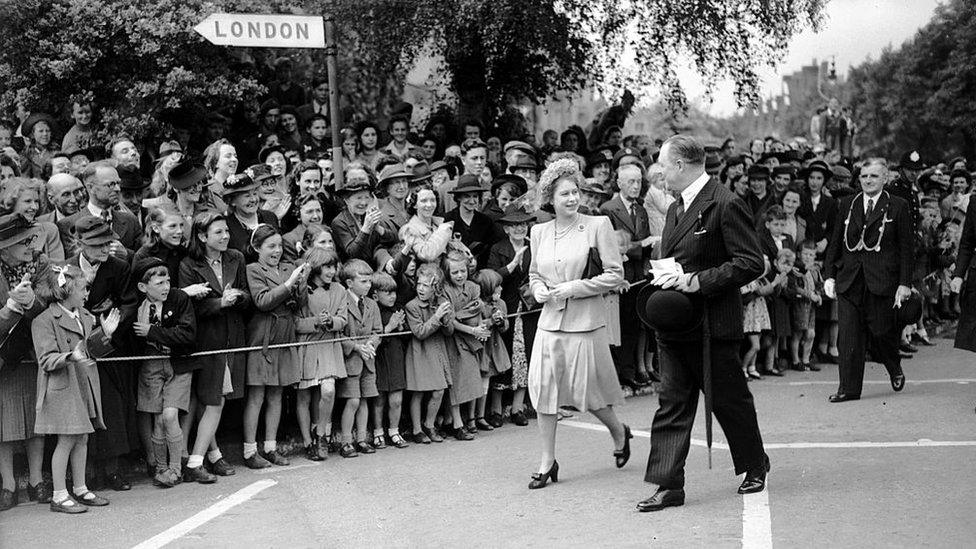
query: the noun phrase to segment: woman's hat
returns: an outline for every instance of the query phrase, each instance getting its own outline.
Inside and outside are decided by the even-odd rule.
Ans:
[[[504,224],[520,224],[535,221],[535,216],[526,212],[516,204],[511,204],[506,208],[503,216],[496,221],[497,223]]]
[[[486,191],[481,185],[478,177],[470,174],[462,174],[458,179],[457,184],[454,188],[448,191],[451,194],[457,194],[477,192],[482,193]]]
[[[46,122],[51,130],[54,131],[55,127],[55,123],[53,117],[48,114],[39,112],[37,113],[31,113],[25,120],[22,125],[21,130],[22,135],[33,140],[33,130],[36,124],[42,121]]]
[[[93,162],[97,160],[102,156],[98,147],[90,147],[88,148],[80,148],[71,150],[66,152],[69,158],[72,158],[76,156],[84,156],[89,162]]]
[[[259,187],[261,183],[254,180],[248,172],[250,168],[244,172],[238,174],[234,174],[228,177],[224,183],[224,188],[222,197],[226,203],[233,195],[250,191]]]
[[[19,243],[40,232],[39,227],[30,221],[21,214],[17,213],[13,213],[0,216],[0,249],[5,249]]]
[[[285,149],[277,144],[272,146],[263,148],[259,153],[259,157],[258,158],[261,163],[264,163],[270,154],[276,152],[280,153],[287,158],[285,153]]]
[[[597,165],[605,163],[609,166],[613,159],[613,153],[607,148],[602,148],[591,154],[587,159],[586,164],[586,168],[590,170]]]
[[[378,185],[381,188],[397,179],[412,179],[415,175],[412,173],[407,171],[403,164],[398,163],[385,166],[379,174]]]
[[[183,153],[182,147],[178,141],[170,140],[171,141],[166,141],[160,144],[159,151],[156,162],[160,162],[166,159],[170,155],[174,153]]]
[[[372,191],[373,189],[372,185],[369,181],[365,182],[358,182],[351,184],[347,178],[343,178],[342,186],[336,186],[335,193],[340,196],[345,196],[365,190]]]
[[[833,171],[825,161],[817,160],[812,162],[804,169],[800,172],[799,177],[802,179],[806,180],[811,172],[820,172],[823,176],[825,182],[833,177],[834,175]]]
[[[536,161],[531,157],[527,156],[521,156],[515,163],[508,168],[511,170],[527,170],[538,171],[538,165]]]
[[[445,170],[449,169],[447,163],[442,160],[438,160],[430,164],[429,171],[432,173],[437,170],[441,170],[441,169]]]
[[[523,177],[513,174],[502,174],[493,179],[491,185],[491,192],[493,196],[499,187],[508,183],[514,184],[517,188],[517,194],[514,196],[522,196],[528,191],[528,187],[527,183]]]
[[[588,179],[580,189],[581,192],[588,193],[599,194],[608,197],[612,195],[612,192],[602,183],[594,181]]]
[[[748,173],[748,179],[761,179],[768,180],[770,176],[770,172],[768,168],[760,164],[755,164],[749,168]]]
[[[411,185],[418,185],[426,182],[432,180],[433,176],[429,166],[426,160],[421,160],[415,163],[411,169],[412,175],[410,182]]]
[[[179,191],[185,190],[202,181],[206,181],[208,174],[206,168],[201,164],[192,162],[185,158],[172,167],[169,173],[169,182],[170,186]]]
[[[270,166],[263,163],[258,163],[250,166],[244,170],[244,173],[250,177],[255,182],[259,184],[273,177]]]
[[[690,332],[701,326],[704,315],[704,304],[700,295],[688,294],[672,289],[664,289],[648,283],[641,288],[637,296],[637,311],[640,321],[645,325],[661,334],[677,335]]]
[[[75,221],[73,228],[73,234],[83,245],[98,246],[117,240],[120,238],[113,230],[111,226],[107,221],[100,217],[92,216],[84,216]]]

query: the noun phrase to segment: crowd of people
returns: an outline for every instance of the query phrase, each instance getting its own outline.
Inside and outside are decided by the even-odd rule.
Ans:
[[[554,218],[543,189],[557,178],[577,178],[581,213],[610,218],[625,280],[602,296],[618,384],[633,391],[655,382],[655,335],[636,321],[637,290],[646,280],[674,200],[657,157],[661,142],[608,125],[591,136],[578,127],[503,142],[474,119],[458,126],[435,118],[418,135],[407,116],[393,116],[386,130],[367,120],[342,128],[341,179],[331,154],[326,82],[314,80],[308,100],[300,87],[284,86],[241,121],[219,114],[208,117],[201,137],[180,132],[158,143],[138,143],[122,134],[102,146],[92,103],[74,102],[68,131],[52,116],[37,112],[0,125],[0,325],[7,336],[0,345],[0,511],[17,504],[14,453],[26,443],[29,500],[49,503],[53,512],[78,513],[109,502],[88,487],[130,489],[120,457],[141,456],[154,485],[168,488],[183,482],[211,483],[236,471],[218,448],[218,430],[230,423],[241,428],[243,465],[253,469],[288,465],[292,457],[278,450],[283,403],[292,404],[306,459],[320,462],[333,453],[348,459],[386,448],[443,442],[446,435],[465,442],[507,424],[528,425],[526,392],[540,306],[528,284],[535,253],[528,244],[531,225]],[[743,376],[753,381],[838,361],[837,302],[824,293],[823,259],[847,212],[838,211],[838,199],[857,192],[861,163],[832,149],[805,150],[803,145],[770,137],[751,141],[744,152],[733,138],[705,150],[705,172],[740,197],[752,215],[767,263],[764,274],[743,287]],[[913,286],[925,296],[926,316],[903,331],[903,353],[931,343],[925,325],[958,317],[960,284],[952,274],[973,183],[966,158],[928,164],[914,151],[901,157],[886,190],[910,202],[916,241]],[[675,229],[694,229],[691,215]]]

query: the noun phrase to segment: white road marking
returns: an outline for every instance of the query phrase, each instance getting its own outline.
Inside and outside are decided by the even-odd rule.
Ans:
[[[771,518],[769,500],[769,482],[767,478],[765,491],[742,496],[743,503],[742,524],[743,528],[742,539],[742,548],[747,549],[763,549],[772,548],[772,541]]]
[[[293,470],[320,466],[320,463],[311,462],[309,463],[304,463],[296,465],[292,465],[281,467],[270,467],[251,471],[255,474],[268,474],[285,473]]]
[[[808,449],[881,448],[912,448],[935,447],[971,447],[976,446],[976,440],[938,441],[927,439],[921,439],[914,441],[895,441],[883,442],[861,441],[819,442],[764,443],[764,449],[769,450],[796,449]],[[560,424],[589,430],[605,432],[606,428],[601,424],[597,424],[579,421],[563,420]],[[634,437],[650,438],[650,432],[641,430],[631,430]],[[730,449],[726,443],[718,441],[713,441],[713,449]],[[706,440],[691,438],[691,444],[695,446],[706,447]]]
[[[184,536],[193,530],[214,519],[231,509],[249,500],[262,491],[276,484],[277,480],[265,479],[254,483],[234,493],[211,506],[151,538],[137,545],[132,549],[158,549]]]
[[[948,379],[921,379],[919,380],[907,379],[906,383],[910,385],[915,384],[963,384],[976,383],[976,379],[966,378]],[[837,380],[807,380],[805,381],[790,381],[785,384],[794,386],[811,385],[837,385]],[[862,383],[866,385],[890,385],[890,381],[886,380],[866,380]]]

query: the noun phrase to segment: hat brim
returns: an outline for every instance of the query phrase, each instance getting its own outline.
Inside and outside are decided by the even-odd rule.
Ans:
[[[833,171],[826,170],[819,166],[814,167],[810,167],[806,168],[799,172],[798,177],[802,179],[807,179],[810,174],[814,172],[820,172],[824,177],[825,182],[830,179],[834,177]]]
[[[261,186],[261,182],[255,181],[250,184],[243,187],[233,189],[229,189],[225,188],[223,194],[220,196],[225,199],[226,199],[236,194],[244,193],[258,188]]]
[[[414,177],[412,173],[408,173],[404,171],[405,172],[399,172],[392,174],[388,175],[384,177],[378,181],[378,185],[382,186],[387,184],[393,180],[398,178],[411,179]]]
[[[585,193],[600,194],[598,195],[606,196],[608,197],[613,195],[609,190],[605,190],[593,187],[585,186],[579,190]]]
[[[647,282],[639,291],[636,298],[638,319],[646,326],[660,333],[676,335],[688,333],[700,328],[703,318],[703,305],[700,299],[696,299],[690,295],[682,293],[676,290],[664,289]],[[659,292],[673,292],[686,297],[692,305],[694,318],[681,326],[663,326],[656,320],[657,314],[649,310],[648,304],[651,296]],[[668,311],[668,318],[671,318],[672,311]]]
[[[456,194],[479,193],[489,192],[489,190],[482,187],[467,186],[465,187],[457,188],[449,190],[448,193],[453,195]]]
[[[367,184],[368,185],[359,185],[352,187],[344,187],[340,189],[335,190],[336,194],[343,196],[354,194],[354,193],[364,191],[368,191],[372,192],[371,186]]]
[[[40,235],[40,227],[35,224],[30,226],[26,227],[20,232],[13,236],[0,241],[0,249],[6,249],[22,242],[33,236]]]
[[[172,187],[178,190],[186,190],[196,183],[202,180],[205,185],[208,174],[206,169],[202,167],[196,167],[186,174],[175,179],[175,180],[171,177],[169,182]]]
[[[112,231],[92,237],[80,237],[78,240],[82,245],[95,246],[103,245],[120,239],[119,235]]]

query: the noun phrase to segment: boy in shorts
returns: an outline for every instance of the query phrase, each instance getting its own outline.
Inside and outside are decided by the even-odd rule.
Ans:
[[[345,458],[357,457],[359,453],[373,454],[376,450],[367,442],[368,404],[367,399],[377,397],[375,365],[376,350],[380,341],[379,335],[384,331],[377,302],[367,296],[371,291],[373,270],[368,263],[359,259],[351,259],[345,263],[340,273],[340,280],[348,291],[348,319],[344,335],[363,338],[342,342],[347,377],[337,380],[337,398],[346,399],[341,418],[341,446],[340,455]],[[352,430],[354,421],[357,432],[355,447],[352,442]]]
[[[136,308],[129,313],[136,355],[175,355],[188,353],[195,340],[195,316],[189,297],[180,289],[171,289],[170,274],[164,261],[151,257],[137,261],[133,273],[141,299]],[[192,373],[175,371],[169,359],[143,360],[140,366],[137,399],[137,411],[154,415],[152,437],[152,454],[155,465],[154,485],[165,488],[175,486],[181,480],[181,460],[184,447],[178,414],[189,409]]]

